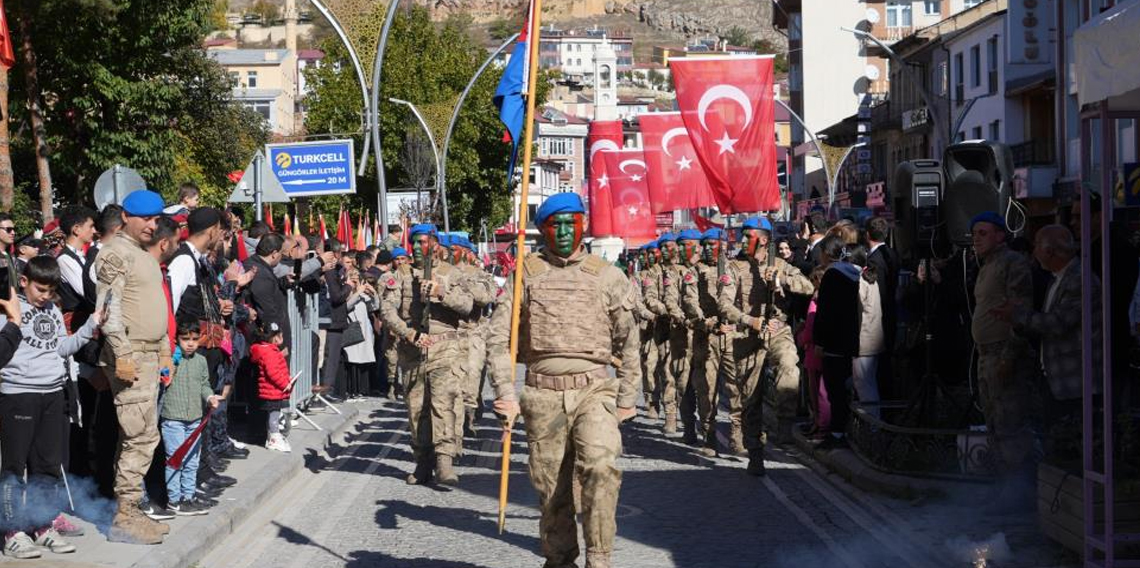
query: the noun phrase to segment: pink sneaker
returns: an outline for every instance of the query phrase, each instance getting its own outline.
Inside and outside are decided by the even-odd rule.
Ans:
[[[61,513],[52,522],[52,527],[61,535],[67,537],[78,537],[82,536],[86,533],[83,528],[73,523]]]

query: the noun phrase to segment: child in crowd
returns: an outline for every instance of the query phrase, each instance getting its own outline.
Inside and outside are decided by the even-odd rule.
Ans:
[[[3,500],[0,524],[5,532],[4,555],[20,559],[39,558],[45,549],[54,553],[72,553],[76,547],[64,540],[57,529],[67,497],[62,482],[64,452],[68,451],[65,433],[68,421],[64,388],[67,380],[68,358],[91,340],[97,327],[102,324],[103,314],[100,309],[73,335],[68,336],[61,310],[53,301],[61,282],[60,269],[55,257],[40,256],[29,259],[18,281],[21,288],[19,325],[22,338],[11,359],[0,371],[0,491]]]
[[[198,353],[200,334],[198,321],[184,320],[177,323],[177,339],[181,357],[174,371],[173,377],[162,398],[161,415],[161,433],[167,461],[171,458],[200,424],[204,415],[204,405],[216,410],[221,398],[214,393],[210,383],[208,364],[204,355]],[[196,483],[202,439],[200,435],[191,446],[177,469],[166,464],[165,471],[168,499],[168,509],[178,516],[205,515],[209,508],[199,499],[195,497]]]
[[[809,435],[816,436],[827,432],[830,416],[830,407],[827,397],[826,388],[821,380],[822,374],[822,358],[816,350],[812,337],[815,321],[818,290],[824,271],[823,267],[816,267],[812,272],[809,277],[816,291],[809,304],[805,321],[797,337],[798,342],[804,348],[804,367],[808,384],[809,405],[813,418],[813,423],[808,431]]]
[[[283,332],[274,321],[266,324],[255,332],[254,343],[251,348],[251,362],[258,367],[258,392],[262,408],[267,414],[267,435],[266,448],[287,453],[291,451],[291,447],[280,431],[280,423],[283,409],[288,407],[290,393],[292,386],[288,363],[280,348],[283,342]]]

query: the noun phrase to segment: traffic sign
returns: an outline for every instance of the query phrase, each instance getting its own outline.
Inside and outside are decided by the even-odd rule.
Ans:
[[[352,139],[278,144],[270,144],[266,145],[268,162],[270,167],[287,194],[291,197],[350,194],[355,193],[354,147]]]
[[[277,179],[260,149],[248,165],[227,201],[233,203],[255,203],[259,208],[262,203],[287,203],[291,200]]]
[[[145,181],[136,170],[116,164],[103,172],[96,181],[93,196],[95,204],[99,210],[110,204],[121,205],[123,199],[130,193],[137,190],[147,189]]]

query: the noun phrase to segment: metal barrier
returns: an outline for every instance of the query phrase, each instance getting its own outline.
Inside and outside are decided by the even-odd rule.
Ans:
[[[287,302],[291,335],[289,361],[291,377],[295,377],[289,400],[289,413],[303,419],[318,430],[322,429],[303,413],[313,396],[313,385],[320,383],[315,375],[317,361],[314,361],[313,342],[319,328],[318,293],[307,293],[292,287],[287,292]]]

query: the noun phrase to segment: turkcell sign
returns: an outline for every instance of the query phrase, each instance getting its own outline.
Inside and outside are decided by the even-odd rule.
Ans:
[[[290,197],[318,196],[355,193],[354,145],[352,139],[275,144],[266,145],[268,161],[279,182]]]

